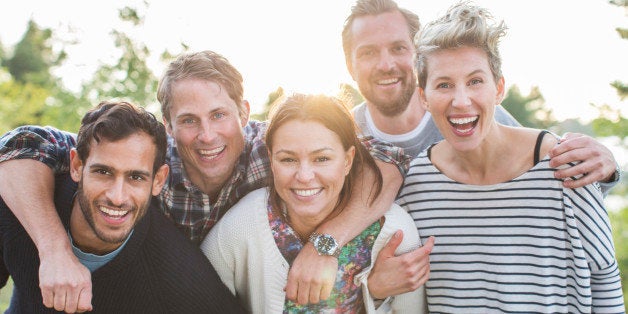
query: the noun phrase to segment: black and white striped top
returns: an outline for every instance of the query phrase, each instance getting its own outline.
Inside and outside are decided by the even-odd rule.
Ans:
[[[599,186],[591,185],[576,189],[563,188],[562,181],[553,178],[554,169],[549,166],[549,158],[545,157],[526,173],[508,182],[482,186],[463,184],[453,181],[432,165],[426,149],[414,159],[397,202],[407,210],[414,219],[422,242],[435,235],[436,243],[430,256],[431,274],[426,289],[430,313],[481,313],[504,312],[585,313],[595,312],[620,313],[625,311],[617,262],[615,257],[610,224]]]

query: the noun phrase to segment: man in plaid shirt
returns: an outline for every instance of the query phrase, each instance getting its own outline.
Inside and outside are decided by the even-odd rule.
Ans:
[[[160,82],[157,97],[162,106],[164,122],[170,136],[167,161],[171,169],[169,178],[158,198],[152,199],[194,243],[199,243],[224,212],[250,191],[266,186],[271,171],[264,139],[266,123],[248,120],[250,106],[243,98],[242,76],[224,57],[211,51],[183,54],[170,64]],[[89,309],[91,300],[90,273],[73,257],[67,235],[62,228],[53,206],[53,175],[68,171],[69,150],[76,144],[73,134],[48,127],[25,126],[8,133],[0,139],[0,176],[5,179],[20,176],[21,180],[1,180],[0,194],[27,230],[38,248],[40,257],[40,285],[45,305],[60,310],[67,308]],[[364,139],[364,143],[379,160],[386,187],[379,198],[371,203],[369,199],[371,173],[365,172],[359,189],[354,192],[355,198],[340,215],[320,228],[316,232],[333,235],[341,246],[381,216],[394,200],[399,187],[408,161],[400,149],[371,139]],[[311,244],[307,244],[295,262],[288,279],[297,282],[300,294],[292,293],[301,303],[329,297],[327,286],[333,285],[335,274],[323,271],[330,268],[337,269],[337,260],[330,256],[319,256]],[[24,197],[25,191],[38,197]]]

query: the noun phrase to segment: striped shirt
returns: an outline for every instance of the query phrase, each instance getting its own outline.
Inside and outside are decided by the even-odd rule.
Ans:
[[[423,241],[434,235],[437,242],[430,256],[431,273],[426,289],[430,313],[503,313],[522,312],[561,313],[620,313],[625,311],[617,262],[615,257],[610,223],[598,184],[576,189],[563,188],[562,181],[553,177],[554,168],[549,167],[549,158],[545,157],[529,171],[516,178],[504,183],[483,186],[462,184],[447,177],[432,164],[425,149],[412,163],[397,202],[407,210],[413,218]]]
[[[154,205],[162,210],[193,243],[199,244],[214,225],[239,199],[254,190],[267,186],[268,178],[271,173],[270,163],[264,139],[267,122],[251,121],[244,127],[245,147],[238,160],[232,175],[224,184],[217,198],[212,200],[189,180],[173,139],[168,138],[167,162],[170,167],[169,177],[158,197],[153,199]],[[52,127],[22,126],[0,137],[0,162],[12,159],[34,159],[45,163],[57,174],[69,172],[69,151],[76,145],[75,134],[59,130]],[[361,141],[374,157],[385,162],[395,164],[404,175],[411,158],[403,154],[403,150],[388,143],[379,141],[371,137],[365,137]]]

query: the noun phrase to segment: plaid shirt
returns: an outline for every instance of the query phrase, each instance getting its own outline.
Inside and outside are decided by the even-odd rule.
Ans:
[[[157,198],[153,198],[153,202],[158,202],[158,206],[194,243],[199,244],[222,215],[241,198],[248,193],[269,184],[267,179],[271,173],[270,162],[264,140],[267,122],[250,121],[244,129],[245,139],[245,147],[228,182],[225,183],[216,200],[212,200],[192,183],[187,176],[173,139],[169,138],[167,160],[170,167],[170,172],[168,180]],[[43,162],[53,169],[56,174],[69,172],[69,152],[76,144],[74,134],[47,127],[25,126],[16,129],[0,138],[0,162],[12,159],[33,159]],[[404,176],[408,168],[410,157],[403,154],[403,150],[390,144],[368,137],[361,140],[374,157],[386,162],[395,164]]]

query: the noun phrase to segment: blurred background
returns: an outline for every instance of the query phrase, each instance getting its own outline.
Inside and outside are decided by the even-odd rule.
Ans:
[[[210,49],[225,55],[242,73],[245,80],[245,97],[250,101],[253,119],[264,120],[271,104],[282,95],[297,92],[334,94],[349,97],[354,105],[364,101],[345,67],[340,34],[354,1],[340,0],[195,1],[191,0],[167,1],[118,0],[102,1],[60,0],[56,1],[20,0],[0,11],[0,134],[24,124],[50,125],[76,133],[83,113],[104,99],[126,100],[143,106],[160,117],[156,94],[157,81],[166,64],[181,52]],[[540,0],[518,1],[478,0],[474,3],[490,8],[496,18],[504,19],[510,30],[502,43],[503,71],[509,91],[502,105],[525,126],[552,130],[556,133],[579,132],[595,137],[612,150],[623,172],[628,164],[628,0],[544,1]],[[628,188],[625,172],[624,178],[605,200],[611,219],[624,290],[628,289]],[[454,1],[431,0],[427,1],[397,0],[400,6],[417,12],[423,25],[445,11]],[[0,312],[5,310],[12,291],[10,284],[0,290]]]

